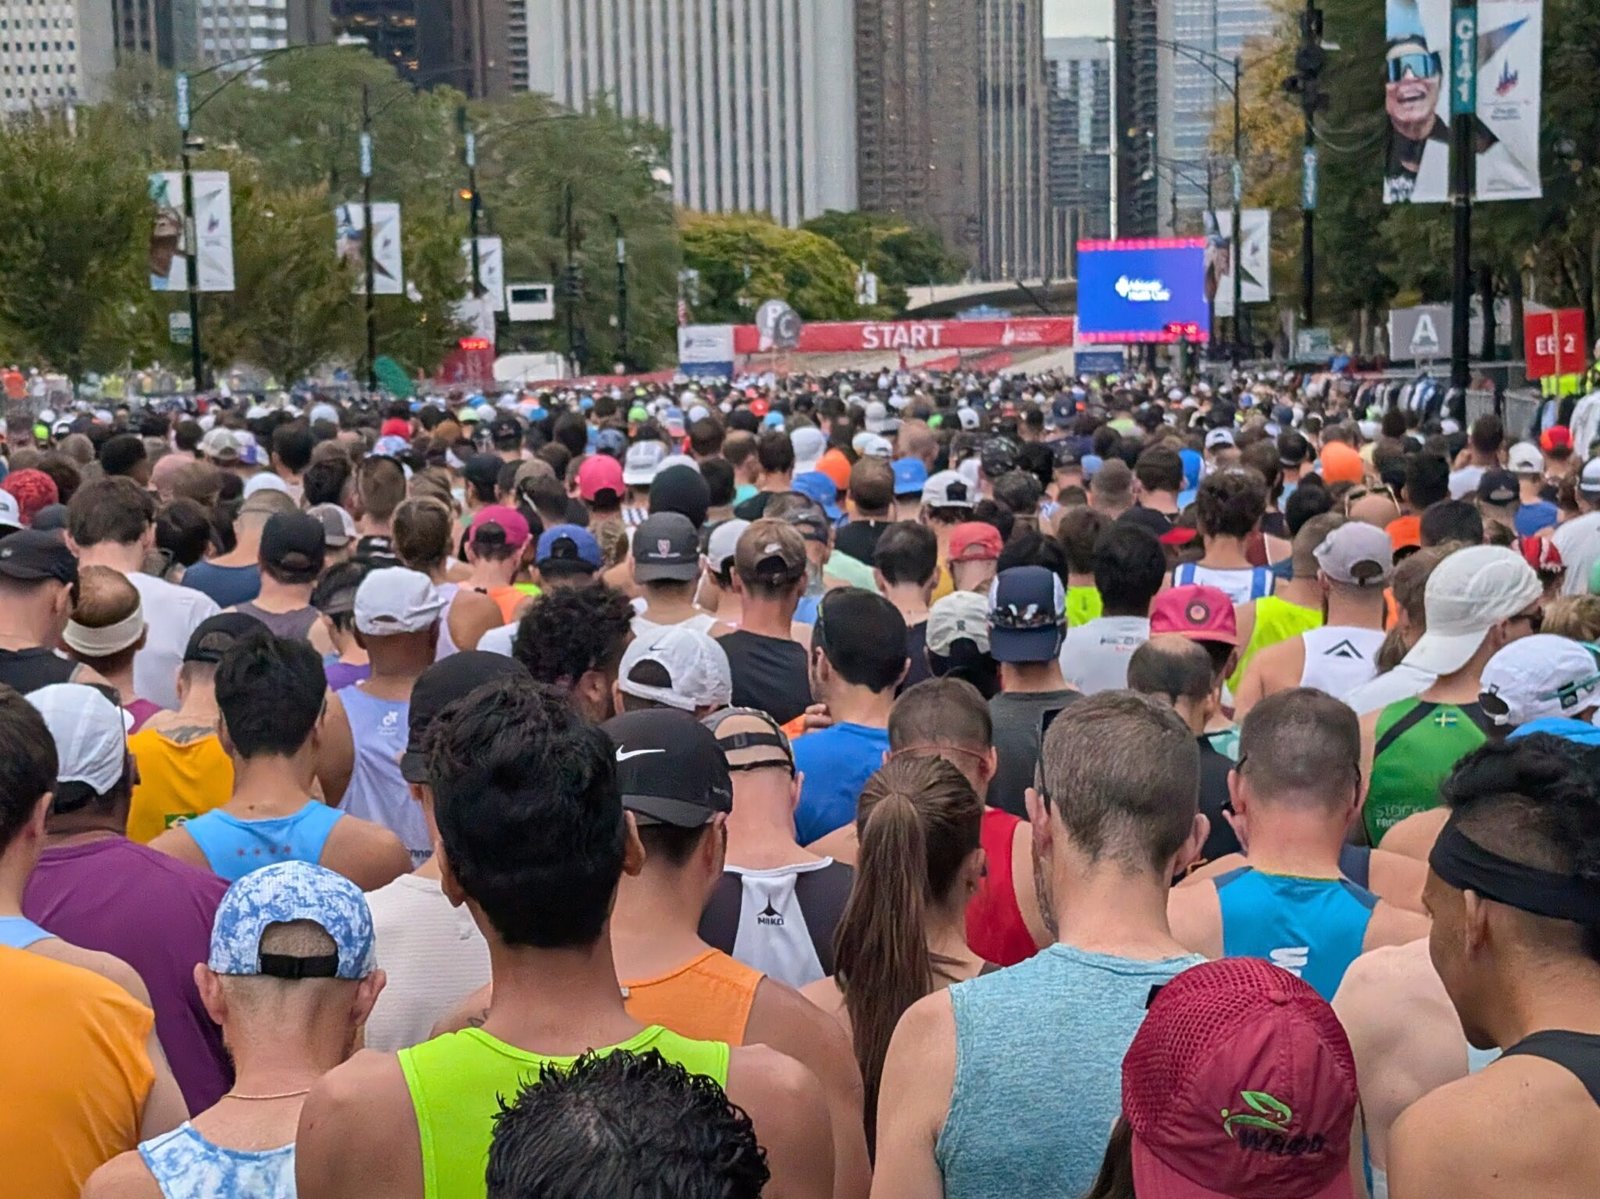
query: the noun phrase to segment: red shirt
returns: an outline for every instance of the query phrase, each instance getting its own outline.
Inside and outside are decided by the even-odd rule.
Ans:
[[[1016,827],[1022,822],[1016,816],[996,808],[986,806],[981,824],[980,843],[985,851],[987,866],[983,882],[967,909],[966,924],[968,945],[979,957],[1000,967],[1015,965],[1033,956],[1039,950],[1027,927],[1017,901],[1013,881],[1013,851]]]

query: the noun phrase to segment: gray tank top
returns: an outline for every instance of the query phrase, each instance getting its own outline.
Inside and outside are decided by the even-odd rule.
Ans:
[[[310,606],[282,613],[264,611],[253,602],[237,604],[237,611],[255,618],[265,625],[277,638],[291,640],[306,640],[319,615],[318,610]]]
[[[949,1112],[935,1149],[947,1199],[1011,1199],[1024,1195],[1077,1196],[1091,1187],[1101,1164],[1109,1131],[1121,1109],[1121,1064],[1145,1013],[1153,989],[1206,959],[1195,955],[1143,962],[1055,944],[1015,966],[950,987],[956,1034],[956,1069]]]

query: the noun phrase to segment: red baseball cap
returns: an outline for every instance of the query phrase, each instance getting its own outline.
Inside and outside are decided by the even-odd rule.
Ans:
[[[1540,436],[1540,447],[1546,454],[1558,449],[1573,449],[1573,441],[1570,429],[1565,426],[1557,425],[1545,429]]]
[[[592,502],[601,490],[610,490],[619,498],[626,492],[622,466],[618,460],[608,454],[596,454],[588,457],[580,465],[576,478],[580,497],[587,502]]]
[[[1566,568],[1561,554],[1552,541],[1546,538],[1535,536],[1526,536],[1518,540],[1518,548],[1527,564],[1542,575],[1564,574]]]
[[[1152,636],[1168,633],[1176,633],[1197,641],[1210,641],[1237,646],[1238,638],[1235,611],[1230,597],[1218,588],[1201,585],[1186,585],[1169,589],[1158,596],[1151,611],[1150,622]]]
[[[1003,545],[999,532],[994,526],[984,522],[970,521],[956,525],[950,534],[948,560],[952,562],[963,561],[996,561],[1000,555]]]
[[[1328,1003],[1308,983],[1261,959],[1231,958],[1196,966],[1176,976],[1156,996],[1123,1061],[1123,1114],[1131,1129],[1134,1185],[1140,1199],[1347,1199],[1352,1192],[1349,1139],[1358,1098],[1355,1065],[1347,1036]]]
[[[381,424],[380,436],[396,436],[407,439],[411,437],[411,427],[410,422],[402,418],[392,417],[387,419]]]
[[[470,543],[479,543],[479,529],[486,525],[498,526],[501,543],[515,548],[526,544],[530,538],[530,528],[526,519],[516,509],[505,506],[493,505],[480,509],[474,516],[470,526]],[[486,535],[485,544],[490,541]]]
[[[759,418],[763,418],[769,413],[770,409],[768,401],[763,398],[757,397],[750,402],[748,406],[751,413]]]

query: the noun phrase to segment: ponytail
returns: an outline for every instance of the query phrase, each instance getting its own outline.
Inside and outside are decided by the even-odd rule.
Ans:
[[[864,1114],[869,1148],[874,1147],[877,1101],[884,1061],[895,1026],[907,1008],[933,990],[936,965],[927,946],[927,909],[946,900],[964,862],[979,843],[983,805],[968,782],[951,763],[932,756],[893,758],[867,781],[858,803],[857,826],[859,853],[853,888],[834,937],[837,981],[851,1022],[854,1049],[864,1082]]]

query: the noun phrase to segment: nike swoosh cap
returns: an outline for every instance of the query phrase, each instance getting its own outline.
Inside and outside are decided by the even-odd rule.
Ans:
[[[710,822],[716,814],[732,811],[732,787],[725,757],[715,735],[687,712],[663,707],[626,712],[601,725],[613,743],[617,780],[624,807],[634,813],[639,825],[662,824],[683,828],[698,828]]]

